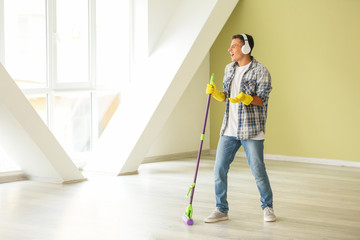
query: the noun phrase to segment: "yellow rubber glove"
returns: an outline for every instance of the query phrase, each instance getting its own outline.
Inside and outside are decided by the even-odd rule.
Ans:
[[[221,102],[225,100],[225,93],[223,92],[218,91],[214,82],[213,82],[212,86],[211,84],[207,84],[206,94],[211,94],[213,98],[214,97],[217,100]]]
[[[253,100],[253,97],[250,95],[245,94],[242,92],[239,94],[234,98],[229,98],[229,101],[233,103],[237,103],[241,102],[245,104],[245,105],[249,105]]]

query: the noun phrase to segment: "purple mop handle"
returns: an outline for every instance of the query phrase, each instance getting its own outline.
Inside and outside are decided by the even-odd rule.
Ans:
[[[207,100],[207,102],[205,114],[203,126],[201,137],[200,144],[197,157],[197,162],[194,179],[193,183],[197,183],[196,182],[199,166],[200,160],[203,143],[204,136],[205,132],[209,109],[210,106],[211,94],[209,94]],[[190,204],[192,204],[194,194],[195,186],[192,188],[190,200]],[[214,74],[212,74],[210,84],[213,84]]]

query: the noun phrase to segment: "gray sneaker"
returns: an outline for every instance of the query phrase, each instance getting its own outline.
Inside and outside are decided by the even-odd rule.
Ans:
[[[212,223],[220,221],[228,220],[229,219],[227,214],[223,213],[217,209],[216,209],[205,219],[204,220],[205,223]]]
[[[269,207],[267,207],[263,210],[264,212],[264,221],[268,222],[272,222],[276,221],[276,216],[275,216],[273,208]]]

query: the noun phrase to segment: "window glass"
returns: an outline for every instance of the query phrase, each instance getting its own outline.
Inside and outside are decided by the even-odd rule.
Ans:
[[[5,65],[8,72],[21,88],[31,88],[46,87],[46,33],[45,0],[4,0],[4,25]]]
[[[90,151],[91,143],[91,108],[90,93],[75,92],[73,93],[62,93],[54,95],[53,123],[53,132],[58,140],[67,151],[69,153]]]
[[[97,85],[103,87],[111,87],[111,89],[120,88],[122,82],[129,80],[129,63],[130,59],[129,54],[129,23],[130,19],[129,2],[128,0],[102,0],[100,1],[96,1],[96,28],[97,36],[96,34],[97,44]]]
[[[63,83],[76,82],[76,83],[89,81],[89,57],[88,50],[89,52],[88,40],[88,0],[60,0],[56,1],[57,15],[56,13],[57,19],[57,54],[57,83]]]

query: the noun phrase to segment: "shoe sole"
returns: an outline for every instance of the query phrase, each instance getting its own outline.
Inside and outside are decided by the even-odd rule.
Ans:
[[[275,222],[276,220],[276,218],[267,218],[265,219],[264,217],[264,221],[267,222]]]
[[[228,220],[229,219],[227,216],[225,217],[213,219],[205,219],[204,222],[207,223],[215,223],[216,222]]]

